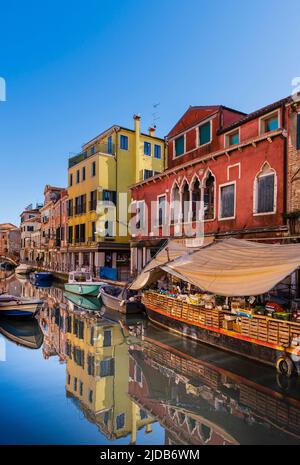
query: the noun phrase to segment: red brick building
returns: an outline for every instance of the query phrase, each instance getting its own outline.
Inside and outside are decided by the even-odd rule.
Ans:
[[[187,237],[184,226],[189,225],[195,226],[199,218],[197,208],[201,200],[204,209],[203,216],[204,234],[220,238],[228,235],[241,238],[269,239],[296,236],[300,206],[300,162],[300,108],[294,98],[288,97],[247,115],[238,111],[222,106],[190,107],[180,119],[166,137],[168,148],[168,167],[163,173],[132,186],[132,197],[143,220],[132,241],[132,269],[133,273],[141,269],[161,244],[162,239],[172,236]],[[151,202],[156,202],[154,214],[150,207]]]

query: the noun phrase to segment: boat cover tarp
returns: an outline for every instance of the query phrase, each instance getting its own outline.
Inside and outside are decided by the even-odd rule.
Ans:
[[[157,254],[146,266],[135,280],[130,286],[130,289],[134,290],[138,290],[143,288],[151,284],[159,279],[164,272],[161,267],[161,266],[184,255],[192,253],[200,248],[213,242],[213,238],[204,238],[202,245],[202,241],[198,244],[192,241],[188,241],[184,239],[170,239],[167,243]]]
[[[264,244],[230,238],[222,241],[216,242],[189,255],[185,254],[171,262],[162,266],[164,271],[178,276],[201,289],[218,295],[231,296],[241,296],[258,295],[268,292],[300,266],[300,244],[289,244],[285,245],[273,244]]]

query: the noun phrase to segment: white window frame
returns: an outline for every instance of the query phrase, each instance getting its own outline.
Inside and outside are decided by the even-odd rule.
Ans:
[[[173,160],[178,159],[186,154],[186,132],[180,135],[175,137],[173,141]],[[183,136],[184,138],[184,152],[181,154],[176,156],[176,150],[175,141]]]
[[[154,144],[153,145],[153,158],[157,160],[162,160],[162,155],[163,149],[161,144],[156,143]],[[155,157],[155,147],[159,147],[160,149],[160,157]]]
[[[219,189],[218,208],[218,220],[221,221],[233,220],[236,219],[236,200],[237,196],[236,187],[236,181],[229,181],[231,182],[224,183],[219,185]],[[225,218],[221,217],[222,201],[221,195],[221,191],[223,187],[229,186],[230,185],[234,185],[234,216]]]
[[[233,147],[238,146],[241,142],[241,134],[240,127],[237,128],[224,134],[224,148]],[[239,139],[239,140],[238,144],[230,145],[229,142],[230,136],[234,134],[234,133],[238,133]]]
[[[165,192],[164,194],[157,195],[157,217],[156,221],[157,227],[162,228],[163,228],[166,226],[167,222],[167,196]],[[165,199],[165,212],[163,220],[163,224],[161,226],[159,223],[159,209],[160,211],[159,199],[164,197]]]
[[[269,171],[268,173],[262,174],[264,169],[265,165],[260,170],[255,177],[254,181],[253,190],[253,216],[260,216],[273,215],[277,213],[277,187],[278,189],[277,175],[276,171],[267,164]],[[271,175],[272,173],[274,176],[274,202],[273,211],[271,212],[257,212],[258,202],[258,183],[257,181],[259,177],[263,177]]]
[[[200,148],[204,147],[212,142],[212,119],[209,119],[199,124],[196,129],[196,148]],[[207,143],[203,144],[200,145],[200,128],[208,123],[209,122],[210,124],[210,139]]]
[[[276,110],[271,112],[267,114],[260,117],[258,121],[259,127],[259,135],[263,135],[268,134],[274,132],[272,131],[265,131],[264,128],[264,124],[265,120],[266,120],[277,114],[278,122],[278,129],[279,129],[281,125],[280,120],[280,114],[281,114],[279,109]]]

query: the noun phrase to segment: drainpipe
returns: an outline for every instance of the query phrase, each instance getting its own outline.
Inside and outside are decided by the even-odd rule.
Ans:
[[[288,138],[288,134],[286,132],[286,136],[284,137],[283,158],[283,216],[284,214],[283,220],[283,224],[286,225],[287,223],[287,218],[285,217],[287,212],[287,194],[288,196],[287,187],[287,164],[288,160],[287,151]],[[282,126],[283,130],[285,130],[286,118],[286,107],[283,103],[282,108]]]
[[[140,115],[135,114],[133,118],[134,120],[135,140],[135,152],[136,172],[136,178],[135,182],[139,182],[140,180],[140,174],[139,170],[140,166],[140,119],[141,119]]]

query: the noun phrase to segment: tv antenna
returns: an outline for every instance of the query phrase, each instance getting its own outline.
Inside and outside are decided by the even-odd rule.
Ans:
[[[158,108],[160,106],[160,102],[158,103],[153,104],[153,110],[152,115],[153,127],[155,127],[157,126],[156,122],[160,119]]]

